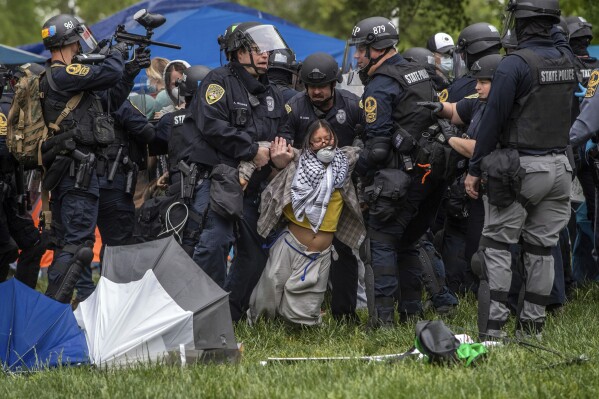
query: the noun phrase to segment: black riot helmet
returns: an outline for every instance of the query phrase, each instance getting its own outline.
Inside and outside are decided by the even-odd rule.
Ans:
[[[228,27],[223,35],[218,37],[218,42],[221,51],[225,53],[228,61],[236,60],[235,52],[240,49],[244,49],[249,52],[255,50],[262,52],[269,52],[279,49],[287,49],[288,47],[276,28],[272,25],[264,24],[257,22],[246,22],[238,24],[234,24]]]
[[[528,19],[536,18],[540,21],[545,20],[545,25],[554,25],[560,23],[560,19],[561,11],[559,7],[559,0],[508,0],[506,7],[506,15],[502,32],[502,40],[508,32],[513,36],[516,32],[516,20],[522,20],[520,27]]]
[[[360,21],[352,30],[352,36],[348,41],[353,45],[362,45],[371,47],[378,50],[381,50],[394,47],[399,41],[399,36],[398,31],[394,24],[389,19],[382,17],[371,17]]]
[[[182,73],[181,78],[177,79],[176,85],[179,87],[179,95],[185,97],[192,97],[197,90],[201,82],[206,76],[210,71],[211,69],[205,66],[201,65],[197,65],[186,68]]]
[[[507,19],[512,15],[515,19],[539,17],[547,17],[551,19],[554,24],[558,24],[561,13],[559,5],[559,0],[509,0],[506,7],[506,11],[510,14]]]
[[[588,37],[591,39],[593,38],[592,29],[592,24],[588,23],[585,18],[576,16],[566,17],[567,26],[570,39],[574,38],[583,37]]]
[[[476,61],[475,61],[470,70],[473,78],[479,79],[483,79],[492,80],[495,72],[500,62],[504,58],[499,54],[492,54],[483,57]]]
[[[433,52],[428,49],[421,47],[413,47],[403,52],[402,56],[407,59],[411,59],[423,66],[429,65],[435,66],[435,60]]]
[[[81,40],[86,43],[91,51],[98,45],[90,31],[79,19],[71,15],[65,14],[61,14],[51,18],[44,23],[42,29],[41,34],[45,48],[50,50],[66,46]]]
[[[461,53],[471,54],[472,55],[481,53],[491,48],[500,46],[500,35],[498,29],[494,26],[485,22],[479,22],[471,25],[462,30],[458,38],[458,42],[455,51]]]
[[[352,81],[354,72],[358,72],[362,81],[366,79],[369,69],[374,65],[392,49],[396,46],[399,41],[399,35],[397,27],[389,19],[382,17],[371,17],[360,21],[354,27],[352,31],[351,38],[347,40],[346,45],[342,69],[342,73],[349,73],[348,80],[348,85]],[[356,48],[364,48],[366,52],[365,57],[369,59],[369,63],[360,69],[354,56]],[[371,48],[377,50],[385,50],[378,58],[372,58],[370,52]]]
[[[283,49],[277,49],[271,52],[269,56],[269,69],[279,69],[295,74],[297,73],[299,66],[296,60],[296,56],[294,52],[288,48]]]
[[[493,53],[498,54],[502,46],[499,30],[494,26],[485,22],[479,22],[471,25],[462,30],[458,38],[457,44],[454,53],[454,76],[457,78],[463,76],[475,61],[484,56]]]
[[[334,82],[342,83],[342,76],[338,65],[335,59],[329,54],[321,52],[317,52],[308,56],[303,62],[300,71],[300,79],[305,85],[320,86]]]

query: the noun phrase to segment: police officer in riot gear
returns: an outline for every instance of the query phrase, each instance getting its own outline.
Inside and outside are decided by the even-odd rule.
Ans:
[[[55,256],[48,273],[49,281],[47,295],[65,303],[70,302],[73,289],[82,268],[88,266],[93,256],[91,245],[94,241],[100,188],[96,172],[96,162],[99,154],[98,149],[113,142],[113,122],[108,113],[119,108],[133,87],[133,80],[141,68],[149,65],[149,49],[136,51],[135,59],[125,64],[129,51],[125,43],[116,44],[101,63],[88,65],[73,63],[73,57],[81,52],[80,38],[89,39],[91,33],[73,16],[63,14],[50,18],[42,27],[43,44],[51,53],[51,58],[46,67],[46,72],[40,82],[40,90],[44,92],[42,106],[46,123],[49,127],[52,137],[44,143],[42,150],[47,171],[42,186],[51,193],[51,218],[45,213],[45,228],[51,227]],[[59,124],[55,123],[70,101],[81,94],[80,98]]]
[[[281,93],[285,102],[286,103],[299,92],[296,89],[297,85],[299,65],[296,59],[296,54],[290,49],[278,49],[271,52],[269,56],[269,67],[267,72],[270,83],[276,87]]]
[[[506,333],[501,330],[509,314],[506,302],[511,279],[511,255],[508,247],[522,239],[525,293],[519,314],[516,331],[518,335],[537,335],[541,333],[545,319],[545,306],[552,288],[554,273],[554,259],[551,255],[551,248],[557,244],[560,232],[570,218],[570,195],[572,168],[566,155],[571,108],[577,79],[571,57],[560,43],[554,43],[552,36],[557,29],[560,12],[558,0],[511,0],[507,5],[506,29],[516,33],[518,49],[506,57],[498,66],[486,108],[480,123],[483,134],[479,134],[465,183],[467,193],[473,198],[478,198],[484,168],[488,194],[483,197],[487,214],[479,249],[472,259],[472,267],[481,280],[479,287],[479,332],[483,335],[501,336]],[[507,171],[517,171],[508,179],[496,178]],[[498,144],[501,149],[494,151]]]
[[[470,261],[472,256],[477,249],[484,222],[484,208],[482,198],[472,199],[465,195],[464,186],[465,172],[467,168],[467,159],[472,157],[476,141],[480,128],[480,122],[487,100],[494,74],[502,58],[500,54],[493,54],[483,57],[474,63],[470,69],[471,76],[477,80],[476,88],[477,92],[476,96],[469,96],[455,103],[432,103],[422,104],[435,112],[440,117],[448,119],[453,125],[467,125],[469,129],[462,135],[456,134],[455,130],[449,129],[443,131],[448,144],[463,157],[458,158],[456,178],[450,183],[446,205],[445,219],[440,244],[440,248],[446,268],[446,276],[447,284],[453,292],[465,292],[469,290],[476,292],[477,279],[470,269]]]
[[[375,194],[371,200],[368,219],[372,265],[374,273],[375,304],[378,320],[384,325],[392,325],[394,318],[394,294],[399,286],[401,293],[400,314],[402,318],[418,314],[422,311],[421,296],[421,266],[415,244],[431,224],[444,189],[443,182],[432,178],[428,179],[412,162],[414,144],[434,121],[430,111],[418,106],[417,101],[432,101],[436,96],[430,77],[422,65],[405,60],[394,48],[399,39],[397,29],[390,20],[382,17],[373,17],[360,21],[354,28],[347,46],[356,47],[354,57],[361,81],[366,83],[362,101],[365,113],[365,146],[355,170],[365,178],[365,185],[372,184],[374,172],[386,171],[385,176],[400,177],[393,171],[401,169],[411,174],[407,178],[407,188],[402,181],[388,180],[389,185],[397,187],[397,192],[405,189],[402,206],[396,208],[398,198],[389,197],[390,202],[384,202]],[[391,136],[397,137],[393,142],[396,149],[391,149]],[[380,212],[373,212],[373,207],[380,208]],[[399,265],[399,281],[396,273]],[[351,47],[345,53],[350,53]]]
[[[300,71],[300,78],[305,87],[305,91],[294,96],[285,106],[289,117],[281,135],[294,143],[295,148],[301,148],[305,140],[305,135],[310,125],[317,119],[324,119],[328,121],[337,137],[339,147],[351,146],[356,136],[356,130],[362,131],[364,123],[364,116],[359,97],[348,91],[336,88],[336,84],[341,82],[341,74],[338,63],[331,55],[320,52],[309,55],[303,62]],[[357,317],[355,313],[357,297],[358,271],[358,263],[350,248],[335,238],[333,244],[339,256],[337,260],[333,259],[331,266],[331,279],[333,287],[331,303],[331,311],[334,317],[346,316],[353,319]]]
[[[196,170],[197,182],[193,182],[194,194],[192,209],[204,219],[194,251],[193,258],[213,280],[230,292],[230,302],[233,320],[239,320],[248,305],[251,292],[258,280],[266,262],[267,254],[261,247],[264,243],[257,233],[258,206],[261,192],[271,171],[269,163],[271,152],[268,146],[259,144],[273,141],[282,128],[287,118],[281,94],[269,84],[267,75],[269,51],[289,48],[274,27],[254,22],[245,22],[228,28],[218,41],[229,63],[211,71],[202,81],[197,95],[192,101],[189,114],[184,119],[183,133],[187,142],[191,143],[189,150],[179,155],[177,161],[180,166],[182,161]],[[237,168],[240,161],[252,161],[260,170],[255,172],[243,194],[243,219],[237,220],[233,217],[225,217],[210,205],[216,200],[234,200],[240,187],[230,187],[231,199],[211,198],[210,193],[215,180],[209,176],[215,166]],[[235,257],[228,276],[226,275],[227,257],[236,236],[237,240]],[[292,159],[286,154],[283,162],[273,153],[272,165],[282,169]],[[189,178],[181,171],[170,176],[174,182]]]
[[[118,246],[131,244],[131,240],[135,223],[135,206],[133,202],[133,195],[135,191],[138,171],[146,165],[147,144],[151,143],[155,136],[155,128],[141,111],[132,105],[127,99],[112,115],[114,119],[114,128],[115,138],[112,144],[97,149],[96,173],[98,177],[99,195],[97,225],[103,243],[102,254],[105,245]],[[77,293],[72,306],[86,299],[95,289],[90,268],[86,266],[82,271],[82,275],[76,286]]]
[[[592,71],[599,66],[599,61],[596,57],[592,57],[589,55],[588,48],[593,37],[592,30],[592,25],[582,17],[576,16],[566,17],[569,36],[569,43],[572,50],[576,56],[575,63],[579,77],[579,81],[586,87]]]
[[[6,144],[7,126],[7,118],[10,108],[11,98],[3,95],[5,76],[6,70],[0,66],[0,124],[0,283],[7,278],[10,263],[18,259],[17,269],[15,276],[18,280],[32,288],[35,288],[40,267],[40,261],[46,247],[38,230],[34,225],[32,218],[27,212],[26,196],[22,173],[16,173],[20,167],[13,155],[9,152]]]
[[[304,92],[298,94],[288,101],[285,107],[288,114],[288,119],[283,131],[283,135],[294,143],[295,148],[301,148],[307,128],[316,118],[325,119],[330,123],[338,138],[340,147],[352,145],[356,134],[356,125],[364,125],[364,117],[359,97],[352,93],[345,90],[336,88],[336,84],[342,80],[338,64],[331,55],[321,52],[312,54],[305,59],[300,70],[300,78],[306,88]]]
[[[499,31],[495,26],[485,22],[479,22],[471,25],[462,30],[458,38],[457,44],[454,51],[454,67],[455,81],[448,87],[446,94],[444,91],[440,96],[441,101],[456,102],[469,95],[476,94],[476,80],[468,72],[473,64],[478,60],[484,56],[492,54],[498,54],[502,46]]]

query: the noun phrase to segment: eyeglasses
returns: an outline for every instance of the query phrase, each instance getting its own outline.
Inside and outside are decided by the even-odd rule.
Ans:
[[[314,146],[319,146],[324,144],[325,145],[329,145],[333,139],[334,138],[326,138],[316,141],[310,141],[310,144]]]

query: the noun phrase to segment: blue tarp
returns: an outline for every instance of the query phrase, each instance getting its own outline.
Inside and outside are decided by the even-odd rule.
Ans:
[[[37,63],[44,62],[45,58],[33,53],[20,49],[1,44],[0,45],[0,64],[7,65],[21,65],[27,63]]]
[[[250,21],[257,21],[275,25],[290,47],[296,52],[298,60],[302,60],[311,53],[321,51],[333,55],[341,64],[344,48],[344,41],[308,31],[281,18],[250,8],[232,3],[210,0],[183,0],[179,1],[163,0],[152,0],[140,2],[113,15],[90,27],[97,40],[111,37],[118,24],[124,24],[128,32],[145,34],[145,30],[133,19],[133,14],[143,7],[151,12],[163,14],[167,18],[167,22],[155,30],[152,40],[182,45],[181,51],[152,45],[152,56],[161,56],[170,60],[184,59],[193,65],[202,64],[213,68],[221,65],[217,37],[223,34],[227,27],[235,23]],[[26,50],[47,56],[42,43],[20,46]]]
[[[20,282],[14,278],[0,284],[0,364],[3,370],[18,371],[34,370],[46,367],[54,367],[60,364],[64,365],[84,363],[88,363],[88,352],[85,336],[78,326],[69,304],[60,303],[43,295]]]

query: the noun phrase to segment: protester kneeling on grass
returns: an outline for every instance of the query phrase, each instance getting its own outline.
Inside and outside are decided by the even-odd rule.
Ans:
[[[366,233],[358,201],[351,178],[351,174],[360,150],[356,147],[336,148],[337,138],[326,120],[318,120],[309,126],[302,150],[295,150],[294,159],[288,166],[275,176],[263,193],[258,224],[258,233],[265,237],[273,230],[278,231],[271,245],[269,259],[258,283],[251,296],[248,318],[252,323],[261,315],[272,317],[279,315],[290,322],[307,325],[315,325],[321,323],[321,307],[326,289],[332,256],[336,256],[332,243],[334,234],[341,241],[353,249],[358,249]],[[285,227],[278,229],[280,220]]]

